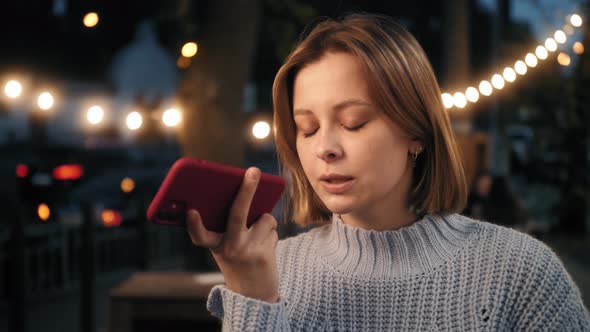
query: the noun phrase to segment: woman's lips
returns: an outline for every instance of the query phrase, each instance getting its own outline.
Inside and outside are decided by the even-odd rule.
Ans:
[[[332,194],[339,194],[343,193],[349,189],[353,184],[355,180],[353,178],[349,178],[347,179],[337,179],[329,180],[331,179],[324,180],[320,180],[320,183],[324,190]]]

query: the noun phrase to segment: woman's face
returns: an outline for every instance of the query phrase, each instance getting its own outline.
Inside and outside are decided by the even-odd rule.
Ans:
[[[351,54],[339,53],[327,53],[319,60],[303,67],[295,77],[293,97],[294,120],[297,128],[296,145],[298,155],[304,171],[314,190],[331,212],[338,214],[355,214],[361,216],[370,216],[380,212],[391,211],[391,208],[406,207],[407,197],[411,183],[412,169],[408,160],[408,153],[417,149],[420,145],[406,136],[394,123],[375,107],[369,96],[368,85],[360,63]]]

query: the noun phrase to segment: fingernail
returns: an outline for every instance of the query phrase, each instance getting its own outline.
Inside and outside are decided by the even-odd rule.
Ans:
[[[198,212],[196,210],[192,209],[188,211],[188,217],[193,220],[196,220],[198,217]]]
[[[260,175],[260,170],[257,168],[253,167],[248,170],[249,173],[248,176],[251,180],[258,180],[258,179]]]

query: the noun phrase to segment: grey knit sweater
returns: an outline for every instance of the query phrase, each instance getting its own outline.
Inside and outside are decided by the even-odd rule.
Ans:
[[[209,295],[208,308],[213,315],[221,319],[224,331],[433,331],[590,331],[590,316],[581,299],[581,294],[559,259],[549,247],[527,235],[510,229],[456,215],[442,216],[429,215],[409,226],[393,231],[369,231],[344,224],[336,215],[331,224],[313,229],[306,233],[280,241],[276,249],[280,282],[280,302],[272,304],[245,297],[220,286],[214,287]]]

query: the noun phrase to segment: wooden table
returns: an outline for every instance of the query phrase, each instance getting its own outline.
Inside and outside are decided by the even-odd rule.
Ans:
[[[110,291],[110,332],[116,332],[183,331],[187,330],[198,331],[219,331],[221,327],[220,322],[208,313],[206,306],[207,297],[212,287],[223,282],[220,273],[162,272],[142,272],[135,274]]]

